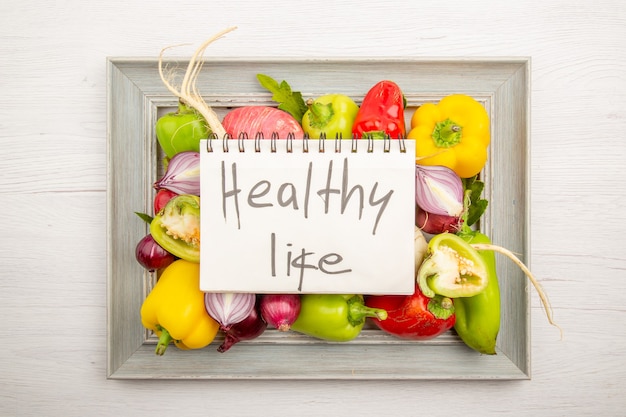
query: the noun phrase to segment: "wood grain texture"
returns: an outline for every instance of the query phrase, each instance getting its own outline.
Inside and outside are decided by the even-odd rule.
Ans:
[[[3,234],[0,243],[0,313],[5,319],[0,329],[5,345],[0,361],[0,416],[131,416],[177,414],[192,416],[222,414],[288,416],[312,416],[342,413],[416,415],[416,410],[436,416],[444,406],[447,414],[494,416],[575,416],[623,414],[626,366],[623,295],[626,290],[625,182],[621,181],[626,145],[620,133],[626,129],[626,49],[626,5],[616,0],[589,2],[553,1],[505,2],[497,1],[432,3],[325,0],[300,4],[279,0],[264,8],[249,0],[230,1],[218,7],[204,1],[164,2],[47,2],[24,0],[4,9],[0,33],[0,139],[4,148],[0,162],[0,200],[3,210]],[[216,56],[352,57],[369,56],[528,56],[532,57],[530,226],[531,265],[549,296],[565,338],[547,323],[535,293],[531,290],[532,381],[389,381],[385,382],[347,381],[106,381],[106,56],[155,56],[163,46],[185,42],[193,44],[232,24],[240,27],[209,49]],[[177,52],[185,57],[194,46]]]

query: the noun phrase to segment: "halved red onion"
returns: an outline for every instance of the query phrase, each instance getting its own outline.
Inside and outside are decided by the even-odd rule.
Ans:
[[[209,315],[219,323],[221,330],[228,331],[232,325],[240,322],[250,315],[255,306],[256,299],[256,295],[251,293],[205,293],[205,306]]]
[[[416,165],[416,204],[425,211],[432,214],[459,217],[463,211],[463,200],[464,196],[462,180],[453,170],[443,166],[428,166]]]
[[[178,153],[171,158],[167,166],[166,172],[163,177],[153,184],[156,189],[166,189],[178,194],[188,194],[200,196],[200,156],[199,152],[189,151]]]
[[[241,342],[239,341],[251,340],[263,334],[267,327],[267,323],[263,319],[260,313],[258,302],[247,317],[241,321],[232,325],[229,329],[224,331],[225,335],[224,342],[216,349],[221,353],[228,351],[234,344]]]

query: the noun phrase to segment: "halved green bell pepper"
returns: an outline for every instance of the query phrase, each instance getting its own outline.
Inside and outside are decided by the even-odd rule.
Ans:
[[[154,240],[167,251],[179,258],[192,262],[199,263],[200,259],[200,197],[193,195],[182,194],[174,197],[168,201],[164,208],[156,214],[150,224],[150,232]]]
[[[442,233],[433,237],[429,242],[426,256],[419,269],[417,279],[421,290],[426,296],[431,298],[436,294],[451,298],[470,297],[478,294],[485,290],[488,284],[488,278],[487,265],[479,253],[460,237],[451,233]]]

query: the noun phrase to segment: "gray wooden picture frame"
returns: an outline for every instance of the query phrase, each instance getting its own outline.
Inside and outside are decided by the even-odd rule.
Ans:
[[[141,324],[139,309],[156,278],[136,263],[134,251],[137,242],[148,233],[147,225],[134,212],[151,213],[154,190],[152,185],[162,171],[160,150],[155,139],[154,126],[159,115],[175,107],[178,101],[164,86],[158,75],[157,58],[107,58],[107,140],[108,144],[107,165],[107,379],[339,379],[354,380],[393,379],[416,380],[445,379],[530,379],[530,297],[526,277],[511,261],[499,255],[497,267],[501,287],[502,323],[497,345],[497,356],[481,355],[466,347],[452,331],[430,341],[418,342],[399,340],[368,326],[355,341],[344,343],[325,342],[291,332],[266,331],[259,339],[239,343],[224,354],[216,351],[220,338],[203,350],[181,351],[172,346],[161,358],[154,354],[156,339]],[[407,100],[407,121],[418,104],[435,101],[446,95],[458,92],[471,95],[484,104],[491,116],[492,140],[489,151],[489,160],[481,175],[486,185],[484,195],[490,202],[479,228],[491,237],[493,243],[507,248],[517,254],[526,265],[530,264],[529,251],[530,59],[526,57],[500,58],[395,58],[325,59],[285,58],[207,58],[197,86],[207,102],[220,115],[230,108],[245,105],[276,105],[255,78],[257,73],[267,74],[279,81],[286,80],[306,98],[329,93],[340,93],[352,96],[358,103],[371,86],[383,79],[393,80],[402,88]],[[167,60],[167,65],[185,68],[186,61]]]

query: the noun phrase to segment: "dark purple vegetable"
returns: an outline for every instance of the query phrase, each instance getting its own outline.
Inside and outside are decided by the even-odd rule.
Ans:
[[[458,217],[429,213],[423,210],[418,206],[416,206],[416,221],[415,223],[418,228],[424,232],[430,234],[437,234],[445,232],[456,233],[460,230],[462,223],[462,218]]]
[[[269,294],[261,296],[260,307],[260,311],[263,318],[269,326],[273,327],[281,331],[288,331],[293,323],[297,318],[300,312],[301,305],[300,296],[297,294]]]
[[[241,341],[247,340],[251,340],[261,335],[267,329],[267,324],[263,319],[260,313],[259,302],[257,301],[254,307],[246,318],[239,322],[232,325],[226,330],[222,329],[225,334],[225,341],[219,346],[217,350],[222,353],[227,351],[235,344]]]
[[[137,262],[149,271],[154,271],[163,268],[167,266],[177,259],[176,257],[161,247],[153,238],[150,233],[140,240],[136,247],[135,253]]]

